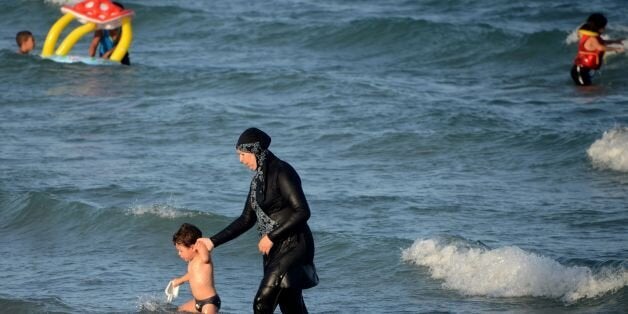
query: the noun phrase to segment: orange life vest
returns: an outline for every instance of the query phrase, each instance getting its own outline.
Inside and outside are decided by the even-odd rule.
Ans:
[[[590,31],[584,30],[579,30],[578,32],[580,38],[578,48],[578,52],[574,61],[575,65],[589,68],[594,69],[598,69],[601,67],[604,54],[604,51],[590,51],[585,48],[585,43],[588,39],[593,37],[597,38],[600,43],[604,42],[598,33]]]

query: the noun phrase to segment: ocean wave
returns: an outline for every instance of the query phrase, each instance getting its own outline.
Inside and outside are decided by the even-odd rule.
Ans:
[[[517,38],[518,34],[513,34],[486,24],[467,25],[409,17],[366,17],[332,23],[328,23],[305,27],[293,34],[294,41],[303,41],[304,47],[315,50],[334,51],[350,51],[353,57],[379,57],[386,55],[394,63],[430,64],[435,63],[450,65],[452,62],[460,66],[466,66],[477,63],[478,57],[485,56],[487,52],[482,42],[490,42],[497,46],[511,47],[513,38]],[[450,42],[457,42],[453,46]],[[489,54],[494,54],[492,49]]]
[[[408,263],[428,267],[432,277],[444,280],[443,287],[456,290],[465,295],[497,297],[538,297],[558,299],[566,303],[572,303],[585,299],[595,298],[618,291],[628,285],[628,271],[623,266],[605,267],[594,269],[584,266],[566,266],[548,257],[524,250],[515,246],[509,246],[492,249],[466,245],[464,243],[447,241],[442,239],[417,239],[412,246],[402,251],[402,260]]]
[[[602,138],[597,140],[591,145],[587,151],[588,156],[594,166],[601,169],[609,169],[624,172],[628,172],[628,127],[618,127],[604,132]]]
[[[22,299],[9,298],[5,296],[0,296],[0,308],[3,313],[68,313],[75,312],[59,298],[57,297],[34,298]]]
[[[370,18],[358,19],[336,23],[330,23],[303,30],[313,35],[304,37],[308,46],[314,48],[323,48],[368,47],[391,48],[390,45],[397,45],[421,42],[421,34],[430,30],[437,29],[441,32],[446,32],[451,31],[447,24],[441,24],[418,19],[386,17],[387,18]],[[301,36],[299,33],[294,36]]]
[[[98,218],[93,217],[94,212],[90,210],[90,206],[84,203],[78,202],[66,202],[59,200],[51,194],[40,192],[28,192],[24,193],[7,195],[0,195],[0,216],[2,222],[0,225],[9,229],[18,228],[23,228],[27,230],[50,230],[62,225],[70,228],[84,221],[94,220]]]
[[[164,226],[169,226],[182,220],[189,220],[201,224],[223,223],[229,219],[225,217],[217,217],[213,214],[184,208],[176,205],[172,200],[165,202],[157,202],[149,204],[137,204],[119,208],[99,208],[98,206],[79,201],[71,201],[60,199],[55,195],[43,192],[24,192],[26,193],[6,194],[0,193],[0,227],[4,230],[18,230],[25,234],[46,234],[51,236],[61,234],[72,234],[79,236],[94,233],[126,233],[135,227],[140,226],[158,230]]]

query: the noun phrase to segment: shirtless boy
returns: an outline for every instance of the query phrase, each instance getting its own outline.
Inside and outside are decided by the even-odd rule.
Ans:
[[[197,239],[203,237],[201,232],[195,225],[184,223],[173,236],[173,242],[178,252],[179,257],[189,263],[187,273],[183,276],[172,280],[175,287],[180,285],[185,282],[189,282],[191,292],[194,299],[187,302],[178,308],[179,311],[209,313],[213,314],[218,312],[220,308],[221,302],[214,286],[213,265],[209,252],[206,246],[200,242],[196,243]]]

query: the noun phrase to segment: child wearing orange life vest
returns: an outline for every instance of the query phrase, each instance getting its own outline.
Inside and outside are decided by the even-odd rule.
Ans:
[[[580,86],[587,86],[592,84],[591,79],[593,71],[600,69],[605,51],[613,51],[624,52],[624,47],[610,47],[609,44],[621,44],[621,40],[606,40],[602,39],[601,35],[605,30],[607,19],[602,13],[594,13],[589,16],[585,24],[580,27],[578,31],[579,38],[578,51],[571,70],[571,76],[575,83]]]

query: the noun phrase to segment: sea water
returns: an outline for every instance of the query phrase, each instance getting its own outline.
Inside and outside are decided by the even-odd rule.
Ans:
[[[186,265],[177,255],[170,238],[183,221],[198,225],[207,236],[219,231],[242,212],[252,173],[238,163],[234,145],[241,131],[255,125],[272,135],[271,150],[298,170],[312,213],[309,221],[315,240],[320,285],[303,293],[310,313],[489,313],[625,313],[628,306],[628,59],[624,53],[608,56],[593,89],[576,89],[568,74],[576,48],[573,32],[594,10],[605,13],[609,20],[606,34],[611,38],[628,37],[628,17],[624,0],[604,1],[381,1],[359,0],[290,1],[208,1],[132,0],[122,2],[135,12],[130,67],[59,63],[38,57],[47,32],[60,15],[59,6],[73,1],[1,0],[0,19],[0,313],[86,313],[172,312],[191,297],[186,284],[173,304],[167,304],[163,290],[171,279],[185,274]],[[254,230],[213,251],[217,289],[223,301],[223,313],[249,313],[263,271]],[[38,47],[32,56],[16,55],[15,33],[24,29],[34,32]],[[90,34],[78,42],[70,54],[86,56]]]

